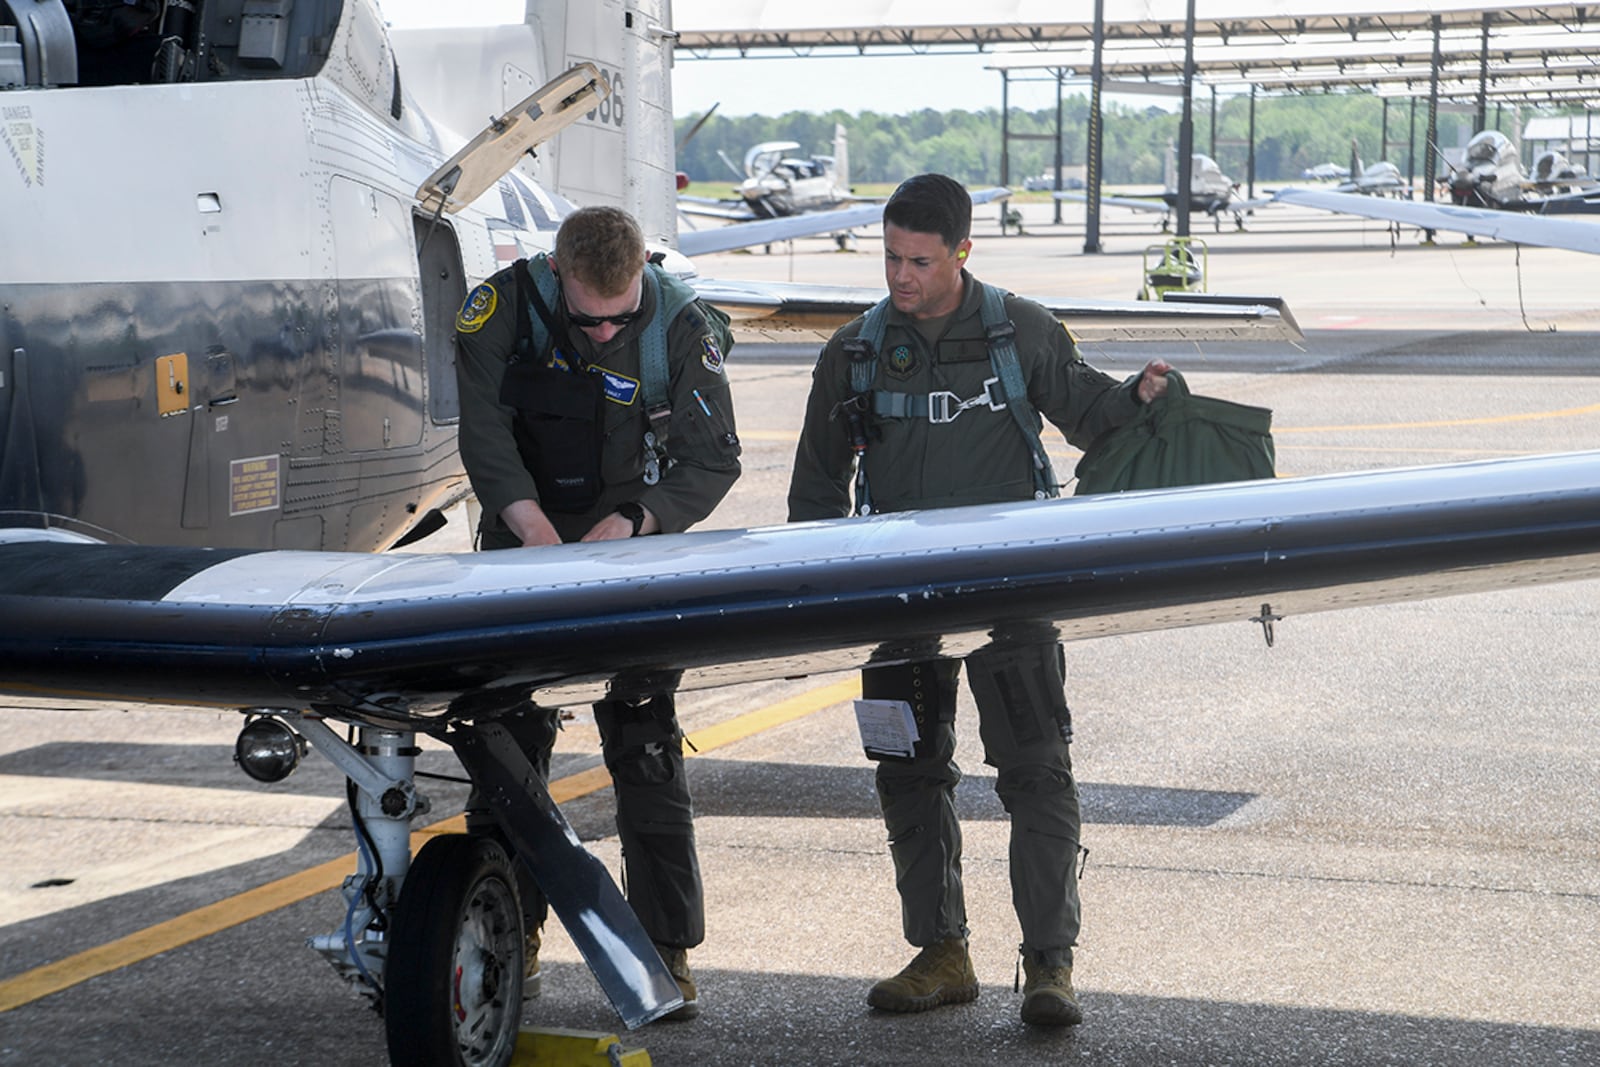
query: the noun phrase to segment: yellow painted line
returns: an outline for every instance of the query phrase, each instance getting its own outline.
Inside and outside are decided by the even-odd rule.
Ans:
[[[107,943],[0,981],[0,1013],[4,1012],[278,910],[341,885],[357,865],[357,854],[353,852],[140,930]],[[859,681],[855,677],[796,696],[691,734],[689,755],[701,754],[797,719],[859,695]],[[601,765],[551,782],[549,792],[558,805],[610,786],[609,772]],[[434,834],[464,832],[465,815],[457,815],[413,832],[410,839],[413,854]]]
[[[1334,426],[1273,428],[1273,435],[1284,434],[1326,432],[1434,428],[1488,425],[1574,417],[1600,413],[1600,404],[1542,412],[1471,418],[1401,423],[1365,424]]]
[[[1600,413],[1600,404],[1552,411],[1429,421],[1295,427],[1273,426],[1273,436],[1288,434],[1438,428],[1489,425],[1578,417]],[[758,431],[740,432],[742,440],[774,442],[798,442],[798,432]],[[1053,458],[1081,456],[1082,452],[1062,450],[1047,444],[1047,449]]]

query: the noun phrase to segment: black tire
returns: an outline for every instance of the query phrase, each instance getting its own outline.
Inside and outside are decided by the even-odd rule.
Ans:
[[[512,1056],[521,1022],[524,938],[515,874],[503,847],[490,838],[456,834],[436,836],[421,848],[406,878],[393,916],[385,974],[385,1028],[392,1067],[503,1067]]]

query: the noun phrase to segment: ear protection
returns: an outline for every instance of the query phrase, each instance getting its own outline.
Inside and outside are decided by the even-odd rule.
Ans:
[[[958,251],[956,255],[958,259],[963,260],[967,257],[967,251],[963,250],[962,251]]]

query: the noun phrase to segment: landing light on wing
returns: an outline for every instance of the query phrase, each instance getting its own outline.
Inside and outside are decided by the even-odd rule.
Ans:
[[[271,784],[282,780],[292,774],[307,751],[307,742],[282,721],[272,716],[258,716],[247,720],[236,741],[234,760],[247,775],[257,781]]]

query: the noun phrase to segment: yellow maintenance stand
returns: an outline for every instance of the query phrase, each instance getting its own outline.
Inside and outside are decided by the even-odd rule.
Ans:
[[[1162,243],[1147,246],[1143,255],[1144,285],[1135,298],[1142,300],[1162,300],[1168,292],[1204,292],[1206,287],[1208,256],[1208,249],[1204,240],[1192,237],[1174,237]]]
[[[528,1028],[519,1033],[511,1063],[512,1067],[651,1067],[649,1053],[643,1049],[625,1049],[616,1034],[549,1028],[536,1029]]]

